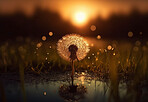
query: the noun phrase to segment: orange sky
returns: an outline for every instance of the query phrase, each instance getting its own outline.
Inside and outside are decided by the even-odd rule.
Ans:
[[[43,9],[49,9],[50,11],[57,12],[61,15],[62,18],[66,20],[73,21],[75,15],[74,14],[80,11],[81,12],[85,13],[86,17],[86,20],[94,19],[99,16],[101,16],[104,18],[108,18],[111,13],[121,13],[128,14],[131,10],[132,8],[136,8],[140,11],[143,12],[147,12],[148,10],[148,0],[0,0],[0,13],[6,14],[9,13],[13,13],[18,10],[23,12],[28,15],[32,15],[36,7],[40,7]]]

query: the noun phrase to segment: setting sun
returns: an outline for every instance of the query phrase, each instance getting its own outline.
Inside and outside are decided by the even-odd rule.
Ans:
[[[75,19],[77,23],[81,23],[80,24],[85,22],[86,20],[86,14],[83,12],[77,12],[75,15]]]
[[[88,18],[85,12],[77,11],[79,12],[75,12],[72,19],[73,24],[76,25],[83,26],[85,23],[86,25],[86,23],[88,19]]]

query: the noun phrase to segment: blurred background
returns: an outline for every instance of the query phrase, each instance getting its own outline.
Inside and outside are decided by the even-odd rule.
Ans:
[[[141,35],[144,40],[148,38],[147,32],[148,33],[147,27],[148,27],[148,0],[84,0],[57,0],[0,0],[0,41],[12,40],[17,37],[30,37],[34,39],[38,38],[44,35],[48,35],[52,31],[55,39],[61,38],[63,35],[71,33],[76,33],[80,34],[84,36],[93,37],[97,37],[97,35],[101,35],[101,37],[105,39],[126,40],[128,37],[128,33],[132,31],[133,38],[139,38]]]

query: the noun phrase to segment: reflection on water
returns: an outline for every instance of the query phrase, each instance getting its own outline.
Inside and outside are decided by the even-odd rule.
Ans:
[[[77,90],[75,91],[71,91],[71,78],[68,79],[68,78],[70,74],[66,74],[60,75],[62,74],[55,75],[52,79],[51,76],[41,77],[43,76],[38,77],[34,76],[35,77],[25,79],[24,87],[26,96],[26,101],[29,102],[53,102],[58,101],[62,102],[69,101],[88,102],[118,102],[116,101],[125,102],[123,101],[131,102],[135,102],[137,99],[137,102],[145,102],[148,100],[145,98],[147,94],[148,95],[148,87],[142,88],[140,86],[136,86],[132,87],[132,84],[127,83],[125,82],[113,83],[109,81],[103,82],[105,81],[99,81],[98,78],[94,77],[94,76],[87,73],[88,72],[84,72],[82,73],[75,73],[74,85],[76,86]],[[1,79],[3,79],[4,93],[6,97],[6,101],[9,102],[24,102],[24,97],[22,93],[21,83],[17,81],[14,81],[11,76],[11,78],[4,79],[2,76]],[[2,99],[1,95],[0,97],[0,101]],[[9,77],[8,74],[7,77]]]
[[[66,101],[75,101],[75,102],[79,101],[79,100],[84,98],[85,94],[87,91],[86,87],[82,85],[74,86],[70,86],[65,84],[63,85],[59,88],[59,95]],[[75,88],[77,89],[72,89]],[[73,91],[74,90],[76,91]]]

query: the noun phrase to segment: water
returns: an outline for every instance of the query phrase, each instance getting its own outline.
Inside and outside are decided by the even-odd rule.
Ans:
[[[22,85],[17,79],[19,77],[14,77],[7,75],[8,78],[5,80],[4,81],[5,77],[0,77],[3,78],[3,82],[4,90],[7,102],[24,102],[22,101],[31,102],[62,102],[69,101],[88,102],[108,102],[112,97],[113,93],[110,91],[111,87],[110,82],[104,82],[104,80],[100,80],[92,75],[89,74],[85,72],[81,72],[83,73],[75,73],[74,85],[75,84],[76,86],[77,84],[80,89],[78,89],[77,93],[73,93],[66,90],[68,89],[64,89],[63,87],[67,88],[71,85],[70,74],[71,73],[62,74],[58,74],[51,76],[53,74],[45,76],[39,76],[29,75],[25,76],[25,80],[24,87]],[[120,83],[118,93],[119,91],[120,100],[124,101],[127,93],[127,87],[125,83]],[[85,88],[86,92],[84,90]],[[62,94],[59,93],[62,92]],[[79,94],[78,92],[79,90]]]

